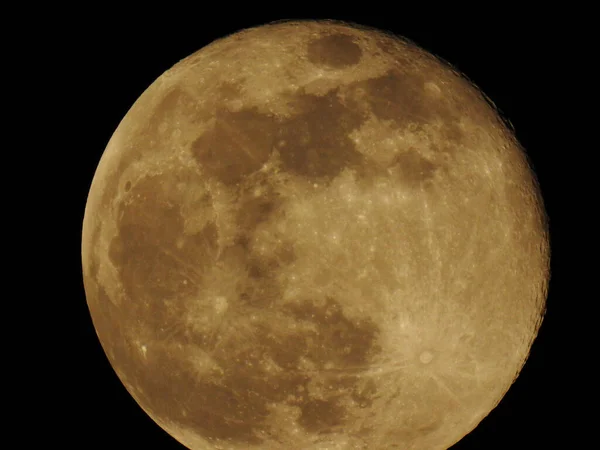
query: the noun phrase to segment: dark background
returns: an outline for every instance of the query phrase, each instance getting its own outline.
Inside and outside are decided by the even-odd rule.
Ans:
[[[569,63],[564,31],[567,20],[559,11],[535,11],[531,13],[505,9],[438,11],[433,4],[429,11],[396,13],[367,5],[361,13],[316,13],[303,11],[237,12],[234,4],[220,12],[172,10],[165,3],[163,11],[140,11],[129,15],[117,8],[90,8],[85,11],[52,11],[53,20],[47,23],[39,39],[38,54],[50,55],[47,66],[50,93],[48,116],[56,115],[63,151],[58,158],[68,181],[57,180],[68,220],[62,221],[69,250],[68,283],[71,290],[61,302],[59,357],[52,360],[57,383],[51,389],[61,412],[51,413],[52,429],[43,439],[62,448],[169,449],[183,448],[146,416],[123,387],[108,362],[96,336],[86,303],[81,274],[80,248],[81,226],[87,193],[99,159],[114,130],[135,100],[165,70],[210,42],[241,29],[281,19],[325,18],[345,20],[390,31],[408,38],[455,66],[477,84],[513,124],[518,138],[527,151],[539,181],[550,221],[552,253],[552,272],[546,317],[521,375],[496,409],[452,449],[511,449],[578,448],[579,422],[582,410],[573,407],[571,387],[577,366],[566,337],[576,328],[571,320],[570,298],[578,295],[568,280],[566,221],[578,207],[578,198],[569,197],[564,188],[565,182],[576,178],[565,155],[570,153],[559,136],[567,111],[559,106],[568,94],[561,71]]]

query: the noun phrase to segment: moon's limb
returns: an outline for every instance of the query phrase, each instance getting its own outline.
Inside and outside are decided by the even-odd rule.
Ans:
[[[113,367],[135,400],[158,423],[183,444],[194,449],[315,448],[447,448],[473,429],[498,402],[521,369],[543,315],[548,273],[549,248],[542,201],[523,152],[486,99],[462,77],[414,45],[374,31],[334,23],[290,22],[247,30],[218,41],[179,63],[150,86],[119,125],[99,164],[86,205],[82,245],[85,288],[95,328]]]

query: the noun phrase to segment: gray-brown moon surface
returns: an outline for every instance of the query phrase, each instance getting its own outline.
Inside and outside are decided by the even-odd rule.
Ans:
[[[549,244],[544,207],[535,177],[513,133],[478,89],[447,65],[406,40],[342,22],[278,22],[242,31],[214,42],[169,69],[142,94],[118,126],[99,163],[89,192],[83,226],[82,257],[86,295],[96,331],[112,366],[140,407],[168,433],[190,449],[447,449],[471,431],[499,402],[522,368],[543,317],[549,273]]]

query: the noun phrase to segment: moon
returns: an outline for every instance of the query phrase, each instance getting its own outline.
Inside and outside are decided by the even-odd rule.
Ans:
[[[498,404],[520,372],[543,319],[549,276],[550,252],[546,214],[537,181],[523,149],[490,100],[462,74],[408,40],[375,29],[334,21],[285,21],[247,29],[215,41],[165,72],[140,96],[114,132],[99,163],[89,191],[82,231],[82,265],[86,297],[96,333],[116,374],[140,407],[171,436],[190,449],[447,449],[471,431]]]

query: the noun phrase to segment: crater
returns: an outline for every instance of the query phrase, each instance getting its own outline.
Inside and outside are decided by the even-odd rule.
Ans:
[[[313,40],[308,44],[307,55],[310,62],[318,66],[324,66],[336,69],[340,69],[354,66],[360,62],[362,55],[362,50],[352,37],[344,34],[333,34]]]
[[[423,364],[428,364],[432,361],[434,357],[433,353],[427,350],[424,350],[419,356],[419,361]]]

